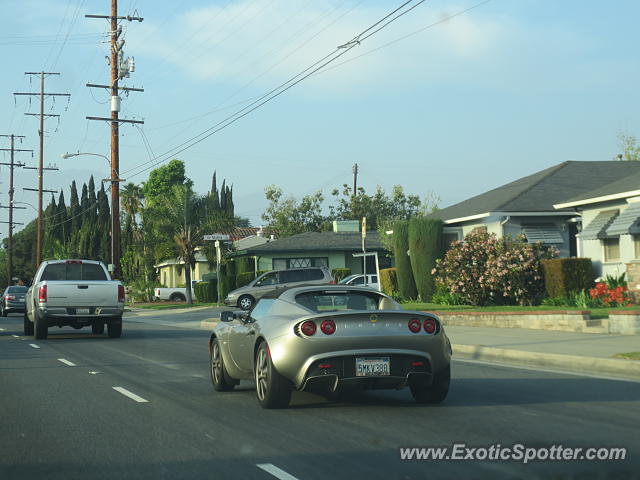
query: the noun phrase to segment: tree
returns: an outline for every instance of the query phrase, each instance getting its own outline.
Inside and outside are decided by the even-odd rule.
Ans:
[[[142,190],[140,186],[130,182],[124,186],[121,192],[121,207],[123,212],[130,218],[133,225],[137,225],[136,217],[142,208]]]
[[[422,217],[415,217],[410,220],[408,230],[408,234],[410,255],[410,259],[419,299],[424,302],[430,301],[435,289],[435,283],[432,272],[436,265],[436,260],[440,258],[442,254],[442,234],[443,222],[439,219],[431,219]]]
[[[283,193],[281,188],[274,185],[265,188],[265,195],[270,204],[262,215],[262,219],[268,223],[270,228],[280,237],[285,237],[309,231],[318,231],[326,220],[322,213],[322,203],[324,199],[321,191],[317,191],[315,194],[304,196],[299,202],[293,197],[283,198]]]
[[[173,159],[168,163],[151,171],[147,182],[143,183],[142,192],[144,197],[149,204],[153,204],[159,197],[171,190],[172,186],[183,185],[192,186],[192,181],[185,176],[185,165],[183,161]]]
[[[635,136],[630,134],[626,132],[620,132],[617,137],[618,138],[620,147],[623,153],[619,154],[616,159],[620,160],[629,161],[640,161],[640,147]]]
[[[397,272],[397,279],[400,296],[405,300],[414,300],[417,296],[417,292],[409,255],[409,238],[408,234],[409,228],[409,222],[406,220],[398,220],[393,226],[393,233],[391,237],[393,241],[393,250]]]

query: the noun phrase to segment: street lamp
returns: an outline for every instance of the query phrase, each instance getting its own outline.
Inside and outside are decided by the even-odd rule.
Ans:
[[[112,274],[116,271],[115,258],[115,244],[114,240],[115,234],[115,221],[116,215],[120,212],[114,212],[114,208],[117,207],[112,200],[111,211],[111,263],[109,266],[109,270]],[[82,152],[70,153],[66,153],[61,155],[64,160],[72,157],[88,155],[89,156],[96,156],[104,158],[107,162],[111,170],[111,162],[107,156],[98,153]],[[113,178],[113,171],[112,173],[112,178],[106,179],[102,179],[102,182],[111,182],[111,188],[119,188],[117,184],[120,182],[125,180]],[[114,187],[114,182],[117,186]]]

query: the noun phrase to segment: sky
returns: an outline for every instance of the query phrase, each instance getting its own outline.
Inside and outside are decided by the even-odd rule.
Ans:
[[[274,184],[298,199],[321,189],[329,200],[333,189],[352,182],[352,165],[359,164],[358,185],[369,191],[401,185],[407,193],[439,197],[441,208],[567,160],[611,160],[620,150],[617,136],[621,131],[640,137],[639,87],[640,3],[634,0],[609,2],[590,0],[428,0],[346,52],[339,59],[236,122],[192,146],[189,141],[330,54],[403,3],[390,0],[269,0],[169,1],[120,0],[118,14],[144,17],[142,22],[123,22],[124,56],[135,58],[135,71],[119,85],[145,89],[122,97],[121,118],[144,120],[144,126],[120,125],[120,176],[128,181],[143,182],[151,169],[174,157],[183,161],[198,193],[209,191],[213,172],[234,186],[236,212],[258,226],[266,206],[264,187]],[[72,180],[80,184],[109,177],[108,161],[97,156],[61,157],[67,151],[110,155],[110,130],[108,122],[86,120],[86,116],[109,117],[109,92],[84,85],[109,83],[107,20],[85,18],[84,14],[109,14],[109,0],[3,0],[0,41],[4,72],[0,77],[0,133],[27,136],[17,147],[35,152],[16,154],[16,159],[36,166],[39,145],[37,117],[23,114],[39,112],[38,97],[14,97],[13,92],[38,92],[38,79],[23,72],[60,72],[46,79],[46,92],[71,93],[69,102],[63,97],[45,99],[45,113],[60,114],[45,121],[44,165],[56,165],[60,170],[44,172],[45,189],[64,190],[67,201]],[[17,169],[15,179],[15,200],[27,208],[16,211],[15,221],[26,223],[34,218],[38,194],[21,189],[37,187],[36,171]],[[8,167],[0,167],[0,205],[8,205]],[[0,137],[0,148],[9,148],[9,140]],[[0,237],[7,235],[7,224],[0,224]],[[0,220],[7,221],[7,209],[0,209]]]

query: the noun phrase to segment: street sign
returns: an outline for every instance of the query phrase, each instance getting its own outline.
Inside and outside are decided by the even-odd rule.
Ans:
[[[205,241],[228,241],[230,240],[230,236],[226,234],[216,233],[214,234],[204,235],[203,237]]]
[[[362,220],[362,235],[363,239],[366,238],[366,230],[367,226],[366,217],[363,217]]]

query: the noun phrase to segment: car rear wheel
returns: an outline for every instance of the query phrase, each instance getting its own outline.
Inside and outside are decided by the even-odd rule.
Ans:
[[[108,336],[111,338],[118,338],[121,336],[122,330],[122,320],[120,317],[119,319],[112,321],[107,324],[107,328]]]
[[[46,317],[41,317],[36,313],[34,313],[35,319],[35,324],[34,328],[35,332],[35,339],[47,339],[48,335],[48,322]]]
[[[450,384],[450,366],[448,366],[436,374],[431,385],[427,387],[421,386],[410,386],[411,392],[416,402],[426,404],[437,404],[442,402],[446,397],[448,393]]]
[[[34,334],[34,326],[32,322],[29,319],[25,310],[24,317],[24,335],[29,336],[33,336]]]
[[[271,409],[278,408],[286,408],[289,404],[292,392],[291,385],[288,380],[277,372],[272,362],[267,344],[263,342],[259,347],[256,356],[254,372],[255,372],[256,392],[259,402],[263,408]]]
[[[95,334],[100,335],[104,333],[105,326],[104,322],[100,322],[96,321],[92,324],[92,333]]]
[[[229,391],[233,389],[234,385],[233,381],[230,382],[231,378],[226,370],[221,352],[219,343],[217,337],[212,341],[210,356],[210,365],[211,379],[214,390],[222,392],[223,391]]]
[[[169,300],[172,301],[186,301],[186,297],[183,295],[179,293],[174,293],[170,295]]]
[[[245,311],[250,310],[254,303],[255,303],[255,299],[250,295],[242,295],[238,300],[238,307]]]

